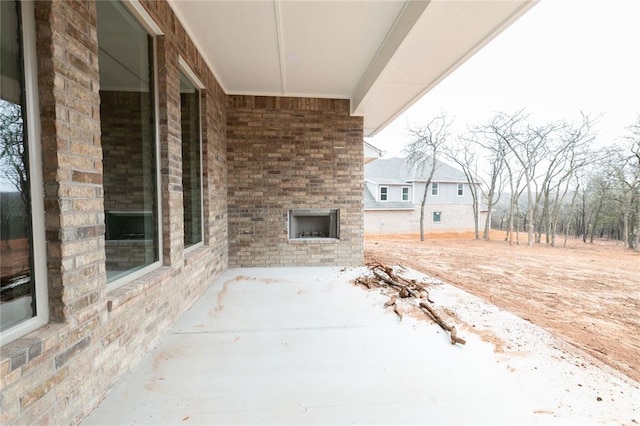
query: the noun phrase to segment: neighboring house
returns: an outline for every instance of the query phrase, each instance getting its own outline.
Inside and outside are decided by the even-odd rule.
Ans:
[[[424,194],[426,182],[430,173],[430,166],[421,171],[409,166],[405,158],[392,158],[388,159],[379,159],[365,165],[364,214],[364,233],[417,233],[420,229],[420,206]],[[460,170],[438,160],[434,174],[427,190],[424,221],[425,232],[458,232],[474,230],[473,198],[465,174]],[[479,214],[480,224],[483,224],[487,214],[486,209]]]
[[[530,0],[456,2],[402,1],[210,1],[147,0],[98,1],[2,0],[0,4],[2,65],[0,71],[0,192],[21,192],[21,197],[3,195],[0,255],[0,423],[5,424],[77,424],[225,270],[235,267],[361,265],[363,261],[363,138],[374,135],[536,3]]]

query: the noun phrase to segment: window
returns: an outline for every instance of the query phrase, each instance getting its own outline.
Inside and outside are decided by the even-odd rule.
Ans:
[[[3,344],[39,327],[48,321],[48,311],[42,182],[39,137],[39,124],[35,61],[35,27],[32,5],[24,5],[17,1],[0,1],[1,30],[0,45],[2,56],[0,63],[0,260],[0,328]]]
[[[457,195],[459,196],[463,196],[464,194],[464,184],[462,183],[458,183],[457,186]]]
[[[402,187],[402,201],[409,201],[409,187]]]
[[[181,72],[180,77],[181,121],[182,151],[182,171],[184,230],[184,248],[191,247],[203,241],[202,199],[202,178],[200,108],[200,92],[191,79]]]
[[[437,182],[432,182],[431,185],[431,195],[434,196],[438,196],[439,194],[439,183]]]
[[[380,201],[387,201],[388,199],[388,187],[380,187],[380,198],[379,196]]]
[[[434,211],[433,214],[433,221],[434,223],[438,223],[441,222],[441,212],[439,211]]]
[[[97,22],[100,80],[100,112],[104,169],[103,174],[105,218],[106,226],[105,244],[107,277],[112,289],[125,282],[119,279],[127,276],[131,279],[145,272],[151,267],[159,264],[159,254],[161,250],[159,226],[160,222],[158,162],[154,65],[154,39],[122,4],[116,1],[98,1],[97,6]]]

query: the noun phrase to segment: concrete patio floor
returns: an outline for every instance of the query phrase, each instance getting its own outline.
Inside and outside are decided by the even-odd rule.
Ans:
[[[415,315],[406,315],[402,321],[382,304],[389,298],[377,290],[371,292],[353,285],[349,281],[367,272],[365,268],[270,268],[229,270],[219,278],[130,374],[126,375],[84,421],[83,425],[128,424],[568,424],[637,424],[640,420],[640,385],[526,321],[451,286],[410,271],[405,272],[434,283],[430,293],[438,309],[446,308],[458,317],[459,333],[468,344],[452,346],[447,336],[436,324]]]

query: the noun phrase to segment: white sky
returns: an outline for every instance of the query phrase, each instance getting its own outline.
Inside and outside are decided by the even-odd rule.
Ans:
[[[601,115],[597,142],[607,146],[624,133],[624,128],[633,123],[640,111],[640,0],[543,0],[461,66],[386,128],[372,138],[367,138],[373,145],[387,152],[385,157],[400,156],[407,141],[405,130],[408,122],[416,125],[423,124],[442,112],[455,119],[454,132],[465,130],[467,125],[481,124],[498,111],[512,113],[524,107],[534,121],[545,121],[557,119],[578,120],[581,110],[595,117]]]

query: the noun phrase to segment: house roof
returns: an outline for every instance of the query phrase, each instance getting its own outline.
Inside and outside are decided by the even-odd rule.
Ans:
[[[533,6],[539,0],[477,0],[469,1],[447,0],[394,0],[328,1],[264,0],[230,1],[167,0],[227,94],[335,98],[351,100],[351,114],[364,117],[364,136],[374,135]]]
[[[391,185],[417,181],[426,181],[430,173],[429,165],[422,170],[418,170],[410,167],[406,159],[396,157],[387,159],[379,159],[369,163],[364,166],[364,172],[365,180],[379,184],[387,184]],[[432,181],[439,182],[467,183],[467,179],[464,172],[438,160]]]

